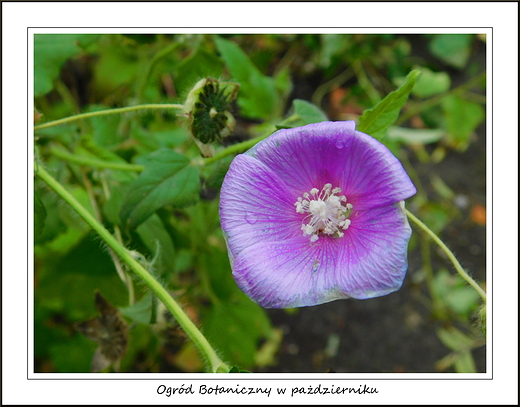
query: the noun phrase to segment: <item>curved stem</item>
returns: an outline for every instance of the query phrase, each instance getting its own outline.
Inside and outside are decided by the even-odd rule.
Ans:
[[[57,181],[40,166],[35,169],[35,174],[46,183],[80,215],[99,235],[112,250],[137,274],[165,305],[175,318],[181,327],[188,335],[203,355],[209,364],[212,372],[229,372],[230,368],[218,356],[205,337],[184,312],[178,304],[170,295],[165,288],[161,286],[147,270],[133,258],[126,248],[119,243],[102,224],[101,224]]]
[[[273,133],[270,132],[268,133],[257,137],[240,143],[234,144],[224,149],[217,152],[214,156],[204,159],[204,164],[207,165],[214,163],[220,159],[230,155],[241,153],[249,149],[259,142],[267,137]]]
[[[35,126],[34,127],[35,131],[80,120],[95,117],[107,115],[118,114],[135,111],[143,110],[166,109],[182,109],[185,105],[177,104],[143,104],[145,105],[140,105],[118,108],[104,110],[93,112],[83,113]]]
[[[486,295],[485,291],[481,288],[479,284],[473,280],[463,268],[455,256],[451,251],[438,236],[421,221],[416,217],[408,210],[406,209],[407,216],[433,239],[435,243],[441,247],[448,257],[461,277],[465,280],[474,288],[484,301],[486,301]]]
[[[80,156],[72,154],[65,150],[61,148],[51,147],[50,151],[53,155],[62,159],[91,167],[98,168],[102,168],[118,170],[135,172],[139,172],[143,171],[145,167],[143,165],[131,164],[120,162],[105,161],[88,157]]]

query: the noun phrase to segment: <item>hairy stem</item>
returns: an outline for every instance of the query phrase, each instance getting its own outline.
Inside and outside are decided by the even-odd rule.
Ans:
[[[185,105],[177,104],[143,104],[145,105],[140,105],[118,108],[104,110],[79,114],[71,116],[39,125],[33,127],[35,131],[84,119],[108,115],[125,113],[142,110],[155,110],[174,109],[178,110],[183,108]]]
[[[41,166],[35,166],[35,174],[41,179],[75,210],[98,234],[104,241],[121,259],[125,264],[137,274],[165,305],[175,318],[181,327],[195,344],[207,361],[211,368],[211,372],[218,372],[229,371],[230,369],[218,356],[207,340],[174,299],[170,295],[165,288],[161,286],[147,270],[133,258],[126,248],[119,243],[104,226],[97,221],[72,195]]]
[[[463,268],[455,256],[451,251],[438,236],[421,221],[416,217],[412,213],[406,209],[407,216],[418,226],[431,237],[436,244],[444,251],[452,263],[459,274],[469,285],[473,287],[482,298],[485,303],[486,300],[486,295],[485,291],[481,288],[479,284],[473,280]]]

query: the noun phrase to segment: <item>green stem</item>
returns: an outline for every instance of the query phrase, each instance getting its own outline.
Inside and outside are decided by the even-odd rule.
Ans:
[[[240,143],[234,144],[224,149],[219,151],[212,157],[204,159],[205,166],[211,164],[227,156],[240,153],[246,151],[255,145],[262,140],[268,137],[272,132],[267,133],[257,137]]]
[[[240,153],[246,151],[260,141],[268,136],[261,136],[256,138],[239,143],[234,144],[224,149],[217,152],[214,156],[204,159],[205,166],[211,164],[227,156]]]
[[[79,114],[39,125],[33,127],[35,131],[80,120],[85,119],[107,115],[118,114],[142,110],[167,109],[182,109],[185,105],[177,104],[143,104],[145,105],[140,105],[118,108],[104,110]]]
[[[143,171],[145,167],[142,165],[123,163],[117,162],[105,161],[83,156],[79,156],[72,154],[65,150],[57,147],[52,147],[50,150],[51,154],[59,158],[79,164],[84,165],[91,167],[98,168],[104,168],[118,170],[135,172],[139,172]]]
[[[412,213],[406,209],[407,216],[417,225],[431,237],[434,241],[446,254],[454,266],[457,271],[461,276],[465,280],[473,287],[482,298],[485,303],[486,300],[486,294],[484,290],[470,277],[460,264],[456,257],[438,236],[421,221],[416,217]]]
[[[440,103],[445,96],[452,94],[458,94],[463,93],[473,88],[485,78],[486,73],[484,72],[473,78],[467,82],[447,92],[438,95],[429,99],[423,101],[410,108],[410,109],[403,113],[395,123],[395,127],[400,125],[412,117],[418,114],[424,110],[432,107]]]
[[[80,215],[99,235],[112,250],[137,274],[165,305],[175,318],[181,327],[188,335],[206,359],[210,366],[212,372],[228,372],[231,368],[223,362],[218,356],[207,340],[174,299],[170,295],[165,288],[161,286],[147,270],[132,257],[126,248],[119,243],[101,223],[100,223],[57,181],[44,169],[40,166],[36,166],[35,174],[39,177],[46,183]]]

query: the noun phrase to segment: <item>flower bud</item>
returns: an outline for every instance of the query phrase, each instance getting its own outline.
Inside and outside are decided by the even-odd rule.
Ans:
[[[234,128],[236,122],[231,112],[231,103],[236,98],[240,84],[232,82],[221,82],[212,78],[206,78],[199,81],[189,93],[184,106],[185,114],[189,121],[189,130],[195,141],[201,150],[202,155],[208,157],[213,155],[213,148],[210,144],[214,142],[220,142],[222,138],[228,136]]]

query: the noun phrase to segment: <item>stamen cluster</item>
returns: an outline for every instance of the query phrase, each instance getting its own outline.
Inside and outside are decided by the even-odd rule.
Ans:
[[[305,192],[295,203],[297,213],[307,214],[303,221],[301,228],[304,236],[310,236],[311,243],[319,240],[319,234],[323,234],[340,238],[344,236],[344,231],[350,226],[351,222],[348,218],[353,208],[352,204],[348,203],[345,195],[340,195],[341,189],[337,187],[333,189],[331,184],[327,182],[320,191],[316,188],[312,188],[309,193]]]

